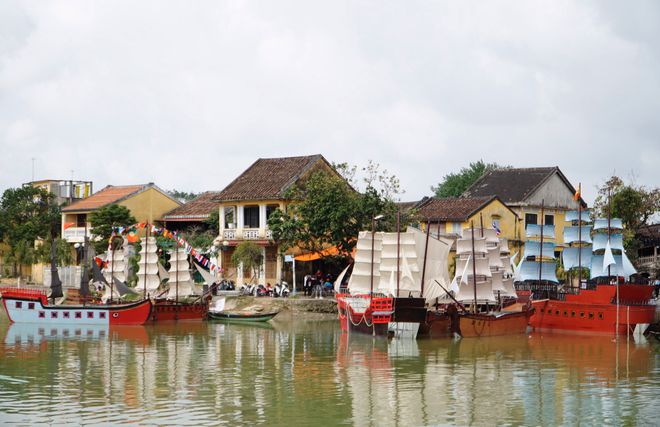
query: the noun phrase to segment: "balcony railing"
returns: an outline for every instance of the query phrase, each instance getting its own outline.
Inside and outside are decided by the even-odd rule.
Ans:
[[[656,256],[650,255],[652,256],[640,256],[638,259],[638,264],[642,266],[647,265],[651,265],[656,263],[660,263],[660,255]]]
[[[267,229],[262,232],[262,230],[257,228],[252,229],[244,229],[240,230],[232,229],[227,229],[223,230],[223,239],[228,240],[236,240],[240,238],[243,240],[260,240],[265,239],[269,240],[272,239],[272,230]]]
[[[86,231],[85,227],[69,227],[63,231],[63,239],[69,242],[83,242],[85,237]],[[90,237],[91,235],[90,231],[91,230],[87,229],[87,236]]]

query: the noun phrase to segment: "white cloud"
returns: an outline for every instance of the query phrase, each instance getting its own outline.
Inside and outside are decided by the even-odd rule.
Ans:
[[[1,189],[29,180],[32,156],[36,158],[36,177],[68,178],[72,169],[77,178],[95,180],[95,186],[155,181],[161,187],[197,191],[222,188],[257,158],[322,153],[330,160],[364,164],[371,158],[400,177],[408,200],[422,197],[446,174],[479,159],[517,166],[558,166],[591,197],[610,171],[634,171],[638,183],[657,186],[656,160],[660,155],[660,47],[660,9],[654,2],[638,3],[634,9],[616,2],[387,2],[170,2],[3,2],[0,6],[0,109]]]

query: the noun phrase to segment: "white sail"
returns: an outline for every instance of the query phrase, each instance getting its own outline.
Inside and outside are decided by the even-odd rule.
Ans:
[[[592,246],[585,246],[583,247],[568,247],[563,249],[562,254],[562,261],[564,270],[568,271],[573,268],[579,268],[580,264],[584,268],[589,268],[591,264],[592,252]],[[578,253],[581,252],[581,255]]]
[[[141,238],[141,249],[139,252],[140,259],[138,260],[138,264],[136,288],[153,296],[155,295],[157,289],[159,288],[161,281],[158,275],[158,261],[156,239],[153,237]]]
[[[471,278],[476,271],[477,277],[491,277],[491,271],[489,265],[489,259],[485,258],[463,259],[460,258],[456,260],[456,271],[466,271],[466,276]]]
[[[399,291],[405,291],[406,296],[410,292],[421,292],[421,266],[420,255],[423,261],[423,254],[418,253],[416,244],[415,235],[411,232],[401,232],[397,239],[397,233],[382,233],[381,255],[379,267],[380,271],[378,289],[382,292],[394,295],[397,287],[396,280],[397,267],[399,272]],[[397,252],[398,254],[398,268],[397,265]]]
[[[451,286],[448,270],[448,256],[454,242],[450,239],[429,237],[427,256],[423,296],[428,303],[434,303],[436,298],[440,297],[446,293],[438,284],[447,289]],[[416,240],[421,240],[424,235],[421,231],[410,228],[408,230],[416,234]],[[421,260],[423,264],[423,257]]]
[[[191,296],[196,294],[189,267],[188,256],[184,249],[180,248],[169,252],[170,258],[169,278],[168,283],[169,287],[168,292],[166,297],[169,299],[181,298]]]
[[[363,231],[359,233],[353,270],[348,286],[352,294],[369,293],[373,282],[373,289],[376,290],[380,280],[380,267],[383,232],[374,232],[372,240],[372,232]],[[372,243],[373,245],[373,253],[372,250]]]
[[[493,272],[492,277],[492,290],[495,296],[497,296],[499,291],[499,297],[511,297],[515,298],[517,295],[513,286],[513,280],[504,276],[502,272]]]
[[[496,247],[489,248],[487,257],[489,261],[489,268],[493,271],[498,271],[503,269],[504,265],[502,261],[499,245],[495,246]]]
[[[128,254],[126,240],[124,240],[122,245],[123,246],[114,250],[108,250],[102,258],[105,260],[105,266],[102,272],[108,284],[113,282],[113,276],[123,282],[126,282],[128,273]]]
[[[199,265],[197,263],[193,263],[194,266],[203,278],[207,285],[211,285],[217,281],[217,280],[216,276],[211,273],[207,270],[203,268]]]
[[[334,289],[336,293],[340,293],[340,289],[343,279],[347,272],[350,267],[350,263],[339,275],[335,281],[334,284]]]
[[[457,256],[472,254],[473,253],[472,240],[470,234],[465,234],[463,238],[459,238],[456,243],[457,248],[456,251]],[[478,232],[475,232],[474,245],[474,253],[478,255],[487,253],[486,239],[478,237]]]

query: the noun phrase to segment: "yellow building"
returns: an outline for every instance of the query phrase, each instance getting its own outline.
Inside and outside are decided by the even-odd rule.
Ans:
[[[152,183],[142,185],[108,186],[87,198],[74,203],[62,209],[62,238],[71,243],[80,243],[84,241],[85,234],[90,237],[91,225],[89,221],[89,213],[108,205],[115,204],[128,208],[138,222],[147,222],[153,224],[161,221],[164,214],[181,205],[181,203],[176,200]]]
[[[462,196],[468,198],[494,196],[498,197],[517,214],[519,220],[511,243],[518,248],[523,245],[526,238],[525,227],[529,224],[541,224],[554,226],[555,237],[553,241],[557,246],[556,251],[558,255],[564,245],[563,235],[566,211],[577,210],[579,202],[583,208],[588,207],[581,197],[578,201],[574,201],[575,189],[558,167],[541,167],[539,168],[506,168],[489,171],[464,192]],[[541,214],[543,204],[543,216]]]
[[[284,210],[289,202],[285,196],[287,190],[301,182],[312,173],[321,170],[337,176],[337,173],[322,155],[311,155],[311,156],[259,159],[218,194],[211,196],[218,206],[220,235],[218,239],[224,249],[220,258],[220,263],[225,272],[225,276],[240,284],[248,281],[250,273],[237,268],[231,261],[231,257],[237,245],[244,241],[253,241],[263,248],[263,263],[256,281],[262,284],[280,282],[283,264],[282,258],[278,253],[278,247],[272,240],[272,233],[267,224],[268,217],[278,208]],[[170,212],[170,218],[174,218]]]

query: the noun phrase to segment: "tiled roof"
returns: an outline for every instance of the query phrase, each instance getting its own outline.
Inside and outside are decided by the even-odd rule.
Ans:
[[[312,166],[319,161],[327,162],[322,155],[259,159],[218,194],[219,201],[252,200],[282,199],[287,189],[292,185]]]
[[[163,216],[164,221],[187,221],[204,220],[209,218],[211,212],[218,209],[219,204],[218,197],[221,192],[213,192],[209,191],[201,194],[201,195],[181,206],[174,209]]]
[[[435,221],[464,221],[482,208],[496,198],[495,196],[486,196],[488,197],[464,198],[430,198],[422,202],[418,208],[418,216],[422,221],[426,220]]]
[[[524,202],[527,197],[531,196],[538,187],[553,174],[560,170],[556,167],[540,167],[538,168],[507,168],[491,170],[485,174],[463,193],[462,197],[483,197],[496,195],[505,203],[517,203]],[[571,189],[570,183],[561,176]]]
[[[98,209],[109,204],[115,203],[144,189],[151,184],[145,184],[143,185],[115,186],[109,185],[87,198],[77,201],[62,209],[62,212],[85,211],[89,211]]]

